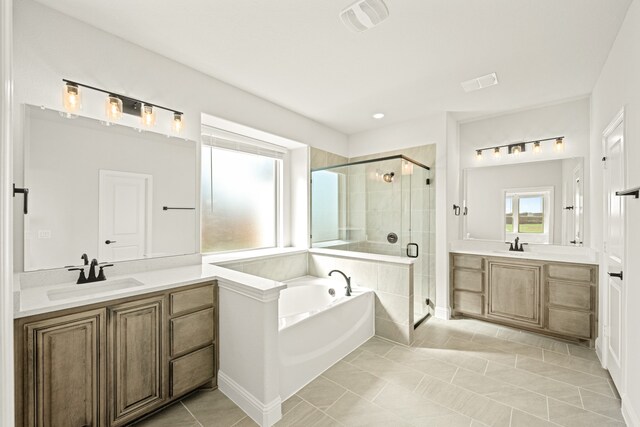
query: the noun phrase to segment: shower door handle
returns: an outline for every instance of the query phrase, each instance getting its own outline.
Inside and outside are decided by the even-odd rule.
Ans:
[[[412,258],[418,258],[419,252],[419,245],[416,243],[408,243],[407,246],[406,251],[407,257]],[[410,250],[410,247],[415,247],[415,255],[412,254]]]

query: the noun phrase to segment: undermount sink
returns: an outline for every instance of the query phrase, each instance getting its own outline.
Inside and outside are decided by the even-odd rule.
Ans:
[[[104,294],[109,292],[143,286],[143,283],[137,280],[128,278],[110,281],[104,281],[87,284],[79,284],[49,291],[47,295],[50,301],[80,297],[83,296]]]
[[[529,253],[517,251],[501,250],[494,250],[493,253],[502,254],[512,255],[519,256],[524,256],[528,254]]]

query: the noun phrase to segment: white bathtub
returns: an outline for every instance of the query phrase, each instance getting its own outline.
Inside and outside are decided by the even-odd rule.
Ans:
[[[366,288],[354,287],[351,297],[344,296],[344,281],[305,276],[285,282],[288,288],[280,292],[279,303],[279,341],[280,363],[280,395],[283,401],[292,395],[312,380],[374,335],[374,292]],[[335,290],[335,297],[330,294],[329,289]]]

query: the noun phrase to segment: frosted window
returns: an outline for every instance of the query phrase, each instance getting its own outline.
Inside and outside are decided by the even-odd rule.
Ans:
[[[202,241],[201,245],[203,253],[219,252],[276,247],[277,200],[277,173],[279,160],[262,156],[214,148],[206,146],[202,148]]]
[[[313,242],[318,242],[335,240],[339,239],[339,200],[340,196],[339,187],[339,174],[328,171],[318,171],[313,173],[312,190],[312,236]]]

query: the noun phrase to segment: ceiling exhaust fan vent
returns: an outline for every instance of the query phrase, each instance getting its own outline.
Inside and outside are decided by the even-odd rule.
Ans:
[[[345,26],[354,32],[361,32],[374,27],[389,17],[389,11],[383,0],[359,0],[341,11],[340,18]]]

